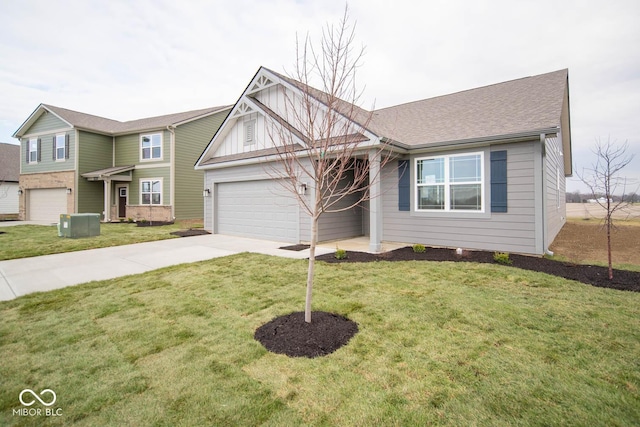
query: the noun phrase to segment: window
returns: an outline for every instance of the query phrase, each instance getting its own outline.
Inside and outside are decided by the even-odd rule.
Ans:
[[[151,180],[141,180],[141,204],[146,205],[161,205],[162,181],[157,179]]]
[[[54,160],[63,160],[67,157],[66,154],[66,134],[60,134],[55,136],[54,141]]]
[[[483,167],[483,153],[468,154],[416,159],[416,211],[473,211],[480,212],[484,211],[483,194],[484,190]]]
[[[251,145],[255,143],[255,126],[256,122],[255,120],[251,120],[249,121],[245,121],[244,124],[244,145]]]
[[[39,143],[38,139],[30,139],[28,142],[28,155],[27,162],[30,163],[34,163],[39,161],[39,151],[38,149]]]
[[[153,134],[141,135],[141,160],[147,160],[162,159],[162,133]]]

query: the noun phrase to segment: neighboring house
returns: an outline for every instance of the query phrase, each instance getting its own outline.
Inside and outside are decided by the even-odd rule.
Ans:
[[[49,105],[40,104],[13,136],[20,140],[20,219],[57,222],[61,213],[101,213],[103,221],[115,221],[125,219],[163,221],[178,219],[202,218],[202,172],[193,170],[193,163],[229,112],[229,107],[216,107],[124,122],[104,118]]]
[[[19,210],[19,204],[18,187],[20,170],[19,166],[20,162],[20,147],[14,144],[0,143],[0,220],[11,219],[17,219]]]
[[[350,211],[320,216],[318,239],[322,241],[369,235],[371,251],[379,251],[384,241],[538,254],[544,254],[565,222],[565,177],[572,174],[568,71],[562,70],[368,112],[355,108],[359,116],[371,115],[371,120],[363,132],[367,144],[385,143],[397,159],[384,167],[379,179],[372,179],[372,193],[381,195]],[[287,121],[288,113],[282,100],[299,98],[303,90],[320,103],[323,93],[263,67],[257,72],[197,162],[196,169],[205,171],[205,186],[212,194],[205,202],[205,227],[215,233],[242,235],[297,243],[310,240],[310,222],[290,193],[283,191],[271,168],[278,159],[274,154],[274,142],[269,136],[276,127],[289,129],[304,145],[304,136]],[[360,157],[367,159],[371,170],[379,166],[379,159],[364,148]]]

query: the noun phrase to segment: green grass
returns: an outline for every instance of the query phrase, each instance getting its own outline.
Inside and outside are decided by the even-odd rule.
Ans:
[[[360,331],[347,345],[327,357],[315,359],[293,358],[269,353],[252,337],[256,328],[276,316],[303,309],[306,262],[249,254],[233,256],[39,294],[0,303],[0,425],[68,425],[89,426],[262,425],[283,426],[306,425],[556,425],[625,426],[640,425],[640,294],[597,288],[538,273],[497,265],[418,262],[318,265],[313,309],[337,312],[357,321]],[[13,417],[12,410],[21,407],[17,397],[24,388],[55,390],[62,417]]]
[[[100,236],[74,239],[58,237],[57,227],[53,226],[25,225],[5,227],[0,229],[5,234],[0,234],[0,260],[5,260],[91,249],[167,239],[176,237],[168,233],[189,227],[198,227],[185,223],[177,222],[172,225],[149,227],[138,227],[134,224],[124,223],[104,223],[100,225]]]

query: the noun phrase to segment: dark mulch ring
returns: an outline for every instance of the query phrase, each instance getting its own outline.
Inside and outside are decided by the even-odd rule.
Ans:
[[[512,261],[512,267],[541,272],[599,287],[609,288],[636,292],[640,292],[640,272],[614,269],[612,281],[608,280],[608,267],[569,263],[556,261],[541,257],[510,254],[509,257]],[[380,254],[372,254],[360,252],[347,252],[347,259],[339,260],[335,258],[334,254],[328,254],[316,257],[316,259],[330,263],[355,262],[393,261],[423,260],[428,261],[452,261],[486,263],[494,263],[493,252],[483,251],[464,251],[460,257],[453,249],[439,248],[427,248],[424,253],[415,253],[411,247],[406,247]]]
[[[311,323],[304,322],[304,312],[296,312],[276,318],[258,328],[253,337],[258,341],[268,350],[274,353],[283,354],[292,357],[304,357],[313,358],[330,354],[346,344],[358,331],[357,323],[337,314],[319,311],[312,311]]]
[[[211,233],[203,229],[190,229],[186,230],[181,230],[169,233],[172,235],[175,235],[181,237],[187,237],[211,234]]]
[[[137,227],[143,227],[158,226],[171,225],[175,223],[172,221],[137,221],[136,223]]]
[[[297,244],[295,245],[285,246],[278,248],[280,249],[294,251],[301,251],[310,248],[310,245],[306,244]]]

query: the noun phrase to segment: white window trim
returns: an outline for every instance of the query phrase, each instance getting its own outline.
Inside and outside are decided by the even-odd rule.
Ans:
[[[163,140],[163,132],[154,132],[152,133],[140,134],[139,141],[139,152],[140,162],[149,162],[162,161],[164,153],[163,146],[164,141]],[[150,148],[150,158],[146,159],[143,156],[143,137],[149,137],[151,141],[154,135],[160,135],[160,156],[156,158],[153,157],[153,144]]]
[[[55,138],[55,144],[56,162],[61,162],[66,160],[66,134],[56,134],[54,138]],[[58,157],[58,138],[61,137],[62,139],[62,147],[63,153],[62,157]]]
[[[139,205],[146,206],[163,206],[163,178],[140,178],[139,183]],[[156,204],[152,203],[152,198],[153,192],[150,192],[151,196],[150,199],[150,203],[148,204],[143,203],[143,182],[148,182],[147,181],[151,183],[150,189],[154,186],[152,185],[154,181],[160,181],[160,203]]]
[[[38,163],[38,138],[33,138],[28,140],[29,148],[29,154],[28,163],[32,164],[33,163]],[[32,158],[31,153],[35,153],[35,158],[33,161]],[[35,144],[35,150],[32,150],[32,143]]]
[[[485,167],[485,160],[484,151],[478,152],[466,152],[457,154],[439,155],[435,156],[419,157],[414,159],[414,174],[412,183],[414,190],[414,212],[425,213],[440,213],[463,214],[484,214],[486,210],[486,201],[485,186],[486,182]],[[474,155],[480,155],[480,180],[481,210],[462,210],[451,209],[451,203],[450,188],[451,186],[449,168],[450,168],[450,158],[465,156],[471,156]],[[444,171],[445,181],[440,185],[444,185],[444,194],[445,200],[444,205],[444,209],[419,209],[419,187],[432,184],[418,184],[418,162],[424,160],[431,160],[433,159],[444,159]],[[469,182],[457,182],[452,185],[477,184],[477,181]]]

